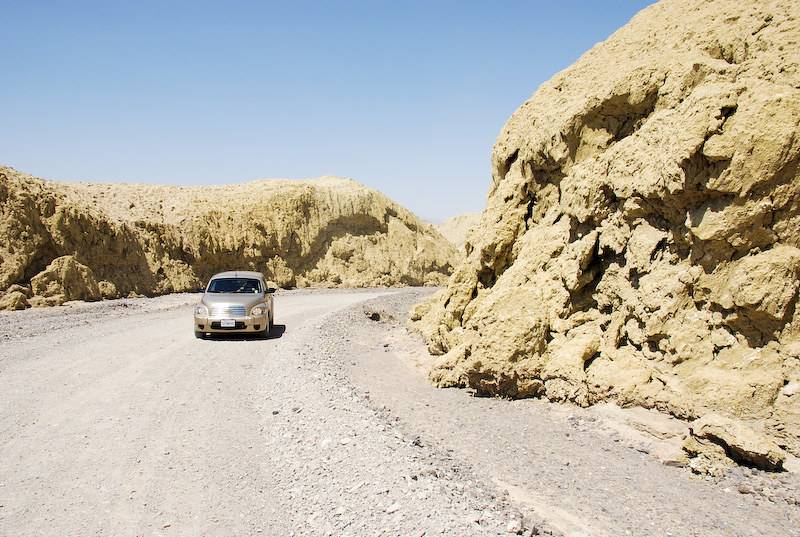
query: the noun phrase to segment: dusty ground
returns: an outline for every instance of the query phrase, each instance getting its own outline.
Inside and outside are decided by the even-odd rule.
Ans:
[[[511,401],[470,397],[466,391],[431,389],[421,371],[427,366],[421,343],[401,328],[406,309],[428,290],[298,291],[277,296],[277,326],[270,340],[225,339],[206,341],[194,339],[189,320],[196,294],[115,301],[0,314],[0,535],[501,535],[524,527],[524,534],[681,536],[800,535],[800,485],[796,475],[738,471],[717,482],[697,478],[685,469],[663,465],[657,458],[668,459],[680,426],[656,416],[627,414],[610,407],[586,410],[531,400]],[[380,314],[381,321],[371,321],[364,312]]]

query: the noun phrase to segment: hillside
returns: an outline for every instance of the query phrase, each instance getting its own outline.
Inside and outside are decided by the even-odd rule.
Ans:
[[[329,177],[308,181],[265,180],[227,186],[189,187],[119,184],[61,183],[46,181],[6,168],[0,168],[0,287],[0,307],[16,309],[34,305],[51,305],[74,299],[90,300],[139,294],[154,295],[195,289],[216,272],[235,268],[261,271],[282,287],[341,286],[351,287],[442,284],[448,277],[455,252],[450,244],[434,229],[386,197],[351,180]]]

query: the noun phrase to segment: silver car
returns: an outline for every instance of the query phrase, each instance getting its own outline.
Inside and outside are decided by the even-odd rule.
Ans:
[[[205,338],[208,334],[231,333],[251,334],[268,337],[274,321],[274,307],[273,294],[276,289],[268,287],[264,275],[258,272],[238,271],[217,273],[210,279],[199,304],[194,308],[194,329],[196,338]]]

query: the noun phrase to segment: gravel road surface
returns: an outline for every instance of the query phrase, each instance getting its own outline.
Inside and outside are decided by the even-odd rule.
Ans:
[[[684,469],[664,466],[650,453],[659,446],[627,433],[609,413],[541,402],[471,398],[464,390],[436,390],[426,382],[423,371],[430,363],[419,340],[402,327],[408,306],[431,290],[292,291],[276,296],[276,327],[268,340],[237,338],[195,340],[191,325],[191,307],[199,295],[122,300],[0,314],[0,536],[347,535],[704,535],[800,536],[797,475],[740,471],[720,481],[701,480]],[[371,321],[365,313],[379,313],[380,321]]]

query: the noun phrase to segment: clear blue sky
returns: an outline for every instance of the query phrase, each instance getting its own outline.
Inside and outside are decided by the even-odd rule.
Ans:
[[[544,81],[612,33],[649,2],[645,0],[483,1],[206,2],[202,1],[48,2],[0,0],[0,57],[2,120],[0,131],[0,162],[42,177],[63,180],[121,181],[178,184],[216,184],[271,177],[303,178],[324,175],[348,176],[379,190],[431,221],[483,208],[490,179],[490,151],[495,138],[509,115]]]

